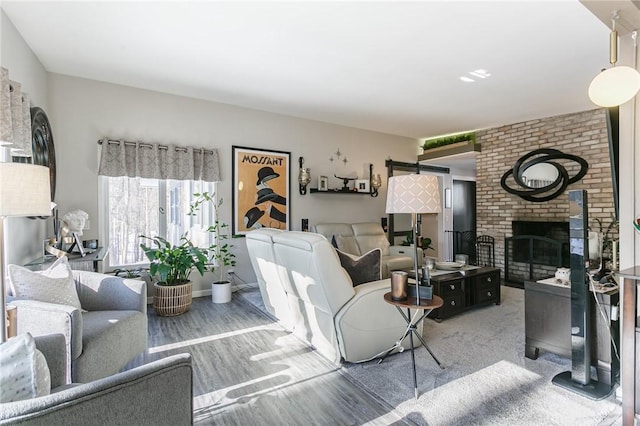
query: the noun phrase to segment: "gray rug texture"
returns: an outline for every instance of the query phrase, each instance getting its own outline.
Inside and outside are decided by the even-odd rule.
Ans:
[[[415,351],[419,398],[414,398],[410,350],[388,356],[380,365],[376,360],[359,364],[345,363],[340,370],[348,379],[354,382],[383,404],[393,409],[410,423],[433,426],[474,425],[620,425],[621,407],[614,394],[601,401],[593,401],[551,384],[551,379],[557,374],[571,369],[570,359],[542,351],[536,361],[524,357],[524,290],[502,286],[502,303],[474,309],[439,323],[429,319],[425,320],[423,337],[445,368],[440,369],[424,347],[419,346]],[[253,304],[264,310],[259,290],[238,292]]]
[[[602,425],[615,423],[621,415],[621,407],[613,394],[605,400],[593,401],[551,384],[554,375],[571,369],[570,359],[542,351],[537,361],[524,357],[524,290],[502,286],[502,304],[478,308],[439,323],[426,319],[423,334],[426,342],[445,368],[440,369],[424,347],[415,350],[419,397],[416,401],[414,395],[410,350],[390,356],[381,365],[375,361],[359,364],[345,364],[341,370],[377,398],[392,406],[408,419],[421,425]]]

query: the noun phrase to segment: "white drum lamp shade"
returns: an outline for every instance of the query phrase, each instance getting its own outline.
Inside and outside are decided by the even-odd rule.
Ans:
[[[388,183],[388,188],[386,208],[386,213],[437,213],[441,212],[441,205],[440,194],[437,176],[431,175],[411,174],[390,177]]]
[[[6,292],[4,267],[5,263],[4,246],[4,223],[6,217],[37,216],[51,216],[51,198],[49,172],[47,167],[23,163],[0,162],[0,313],[0,342],[4,342],[6,338],[6,310],[5,298]]]
[[[48,167],[22,163],[0,163],[0,217],[19,216],[47,216],[51,215],[51,206],[49,172]]]

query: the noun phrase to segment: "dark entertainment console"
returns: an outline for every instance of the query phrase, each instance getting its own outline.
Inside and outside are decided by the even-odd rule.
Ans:
[[[501,301],[500,290],[500,268],[482,267],[476,269],[472,269],[440,275],[432,276],[433,293],[441,297],[444,302],[442,307],[435,310],[430,314],[430,318],[440,321],[465,311],[474,307],[491,304],[499,305]]]
[[[569,286],[546,284],[533,281],[525,281],[525,356],[530,359],[537,359],[540,349],[567,357],[572,357],[571,334],[571,290]],[[611,307],[618,305],[619,298],[618,289],[605,292],[596,292],[599,306],[593,297],[593,293],[589,291],[589,299],[591,327],[591,365],[597,369],[597,380],[610,385],[617,382],[619,375],[619,362],[615,354],[614,344],[619,348],[618,332],[619,328],[618,321],[611,321]],[[599,308],[603,310],[605,319]],[[612,335],[615,343],[610,340]]]

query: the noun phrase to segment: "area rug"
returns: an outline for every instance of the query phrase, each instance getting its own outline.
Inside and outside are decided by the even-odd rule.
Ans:
[[[375,361],[359,364],[344,364],[341,371],[380,401],[394,408],[407,420],[423,425],[607,425],[619,422],[621,408],[614,395],[600,401],[593,401],[553,385],[550,380],[558,373],[570,370],[570,359],[543,352],[536,361],[524,358],[524,290],[502,286],[502,304],[478,308],[439,323],[426,319],[423,335],[427,343],[445,367],[441,370],[423,347],[415,351],[416,358],[419,398],[415,399],[414,394],[410,350],[393,355],[380,364]]]

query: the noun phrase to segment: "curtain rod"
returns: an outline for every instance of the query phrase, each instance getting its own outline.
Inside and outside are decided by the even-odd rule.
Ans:
[[[208,154],[213,154],[214,152],[213,150],[209,150],[200,148],[192,148],[195,150],[201,151]],[[144,143],[138,143],[139,146],[148,148],[152,148],[153,146],[152,144]],[[120,140],[107,139],[107,142],[111,144],[119,144]],[[124,141],[124,144],[130,146],[134,146],[137,144],[136,142]],[[187,148],[175,146],[175,151],[187,151]],[[169,147],[165,145],[158,145],[158,149],[168,149]],[[98,145],[102,145],[105,140],[101,139],[97,141]]]

